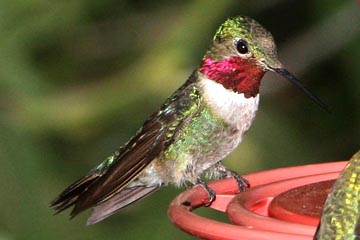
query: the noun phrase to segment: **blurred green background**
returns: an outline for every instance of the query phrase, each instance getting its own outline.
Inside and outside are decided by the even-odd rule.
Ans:
[[[167,217],[167,208],[172,199],[184,189],[164,188],[148,198],[96,225],[85,227],[88,211],[69,222],[67,213],[54,216],[48,206],[50,201],[67,186],[105,158],[135,133],[142,123],[189,75],[199,63],[218,25],[230,16],[241,14],[255,18],[274,34],[279,50],[279,56],[284,65],[332,108],[332,114],[325,113],[293,85],[271,73],[267,74],[263,82],[260,108],[256,120],[240,147],[226,159],[225,164],[240,173],[245,173],[287,166],[347,159],[359,148],[360,124],[360,10],[354,1],[291,0],[255,1],[159,1],[79,0],[75,1],[15,0],[1,0],[0,5],[0,186],[0,239],[195,239],[173,226]],[[204,215],[225,220],[225,215],[204,209],[199,212]]]

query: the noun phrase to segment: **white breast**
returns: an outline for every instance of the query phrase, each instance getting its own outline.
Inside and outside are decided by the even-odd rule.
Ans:
[[[216,82],[208,79],[204,76],[200,76],[200,86],[203,91],[205,100],[208,105],[213,109],[215,113],[219,115],[225,122],[239,130],[241,136],[246,130],[248,130],[255,116],[257,109],[258,109],[259,95],[255,97],[246,98],[243,93],[236,93],[223,87],[223,85]]]

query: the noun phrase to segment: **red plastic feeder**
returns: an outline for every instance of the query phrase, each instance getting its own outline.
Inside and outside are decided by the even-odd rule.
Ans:
[[[173,200],[168,209],[168,214],[172,222],[184,231],[200,238],[221,240],[240,239],[277,239],[312,240],[322,209],[323,204],[334,181],[345,166],[347,161],[341,162],[316,164],[270,170],[246,175],[244,177],[250,181],[251,187],[245,192],[236,194],[238,187],[236,182],[232,179],[225,179],[209,183],[209,187],[216,191],[216,199],[210,207],[219,211],[226,212],[232,224],[220,222],[197,215],[191,211],[196,208],[206,205],[208,201],[208,195],[202,187],[196,187],[183,192]]]

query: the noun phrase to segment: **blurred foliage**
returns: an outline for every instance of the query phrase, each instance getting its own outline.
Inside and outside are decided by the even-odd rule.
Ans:
[[[0,201],[0,239],[194,239],[172,226],[166,214],[168,204],[181,190],[171,187],[165,188],[139,203],[94,226],[85,227],[86,213],[69,222],[66,213],[53,217],[47,203],[69,184],[84,174],[130,137],[142,123],[188,76],[199,63],[217,26],[229,16],[244,14],[256,19],[272,32],[278,44],[280,60],[332,108],[332,114],[327,114],[311,102],[304,94],[284,80],[269,73],[263,82],[261,103],[257,118],[242,144],[224,163],[241,173],[294,165],[347,159],[359,148],[360,120],[360,12],[354,1],[317,0],[291,1],[229,1],[120,1],[111,0],[43,1],[1,0],[0,5],[0,159],[1,163],[0,186],[1,190]],[[222,214],[203,211],[204,215],[225,219]]]

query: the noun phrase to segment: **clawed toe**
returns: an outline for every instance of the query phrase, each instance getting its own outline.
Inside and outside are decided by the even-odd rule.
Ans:
[[[235,173],[232,177],[235,179],[238,185],[240,193],[241,192],[246,191],[246,189],[250,187],[250,185],[249,181],[238,174]]]
[[[200,180],[198,184],[203,187],[206,192],[207,192],[209,196],[209,200],[208,201],[205,205],[207,207],[209,207],[212,203],[213,202],[214,202],[216,198],[216,194],[215,193],[205,182],[201,181]]]

